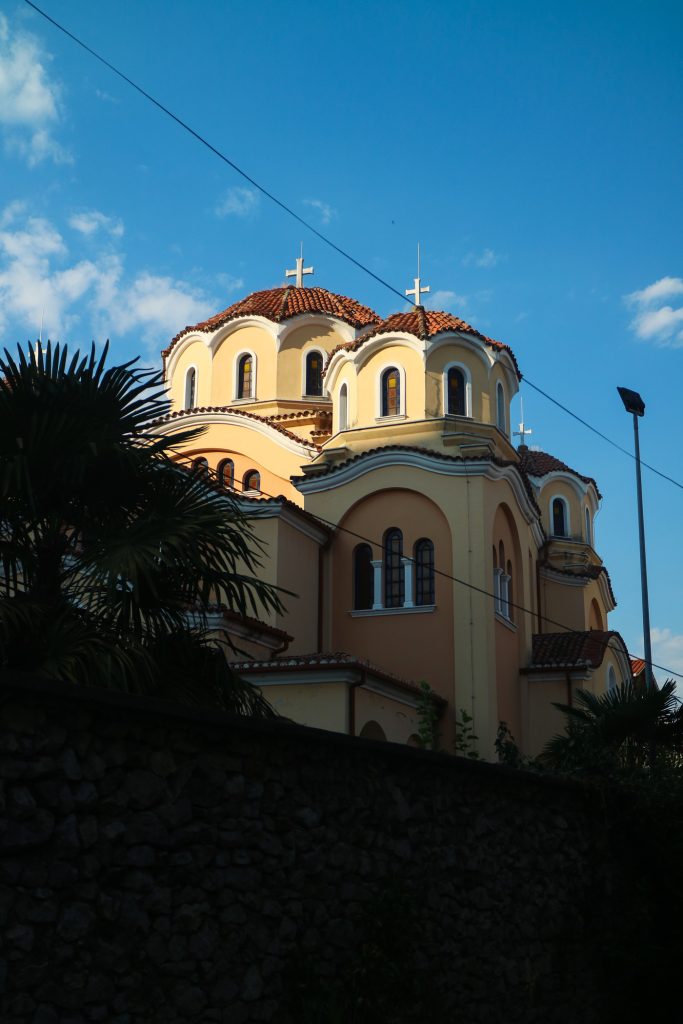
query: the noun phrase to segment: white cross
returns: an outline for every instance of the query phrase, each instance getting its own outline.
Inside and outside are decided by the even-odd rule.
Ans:
[[[301,245],[301,256],[296,259],[296,269],[290,270],[286,270],[285,273],[287,278],[292,277],[296,277],[295,285],[298,289],[304,287],[303,282],[304,275],[312,275],[314,272],[314,267],[304,268],[303,247],[303,242]]]
[[[525,436],[533,434],[533,430],[525,428],[523,408],[523,399],[520,399],[522,421],[519,425],[519,430],[514,432],[513,431],[514,436],[520,436],[521,438],[520,447],[526,447]]]
[[[418,262],[418,269],[417,276],[414,280],[414,288],[406,290],[406,296],[415,295],[414,306],[420,306],[421,304],[420,298],[421,294],[430,292],[430,286],[421,287],[420,268],[420,246],[418,242],[417,252]]]

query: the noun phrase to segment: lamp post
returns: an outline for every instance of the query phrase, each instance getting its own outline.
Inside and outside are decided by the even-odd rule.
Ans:
[[[643,416],[645,411],[645,405],[639,393],[619,386],[617,389],[627,412],[632,413],[633,418],[636,468],[637,494],[640,550],[641,583],[646,685],[650,690],[653,686],[652,663],[646,559],[641,474],[641,465],[639,443],[638,418]]]

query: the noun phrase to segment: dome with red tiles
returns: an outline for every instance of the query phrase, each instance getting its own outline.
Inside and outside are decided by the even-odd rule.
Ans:
[[[277,324],[301,315],[316,314],[330,316],[344,322],[357,329],[370,327],[379,322],[380,318],[373,310],[348,297],[330,292],[323,288],[286,286],[254,292],[203,322],[183,328],[172,340],[164,355],[168,354],[175,343],[188,332],[213,332],[228,322],[241,317],[260,316]]]

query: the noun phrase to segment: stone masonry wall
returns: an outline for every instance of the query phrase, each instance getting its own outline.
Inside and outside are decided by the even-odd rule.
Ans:
[[[436,1019],[467,1024],[530,1022],[580,1024],[600,1020],[596,948],[609,897],[604,864],[602,826],[580,788],[453,757],[349,738],[283,723],[248,721],[157,702],[6,677],[0,683],[0,1020],[5,1024],[208,1022],[403,1021]]]

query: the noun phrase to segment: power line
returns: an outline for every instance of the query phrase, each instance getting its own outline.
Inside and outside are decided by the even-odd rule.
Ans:
[[[306,512],[311,516],[327,527],[344,532],[357,539],[380,548],[384,546],[381,541],[366,536],[314,513]],[[464,580],[434,566],[435,574],[466,587],[472,591],[495,600],[496,595],[491,591]],[[541,614],[542,622],[555,626],[569,633],[578,632],[566,624]],[[683,674],[676,672],[654,662],[647,662],[653,668],[657,668],[668,676],[674,676],[683,680]],[[537,612],[513,601],[507,601],[510,606],[535,618],[541,611]],[[617,650],[611,646],[611,641],[603,641],[596,638],[595,642],[606,649]],[[276,500],[285,496],[277,496],[260,489],[260,494]],[[219,487],[216,471],[209,470]],[[187,456],[188,461],[192,462],[191,457]]]
[[[376,281],[397,296],[405,303],[406,296],[339,246],[262,185],[198,132],[105,58],[41,9],[31,0],[24,0],[30,7],[78,45],[108,68],[164,113],[265,196],[344,258],[369,275]]]
[[[609,444],[616,449],[635,461],[636,458],[634,453],[623,447],[610,438],[539,387],[533,383],[524,375],[522,381],[528,385],[548,400]],[[641,465],[645,467],[655,474],[679,488],[683,490],[683,483],[682,483],[667,475],[645,462],[641,458]]]

